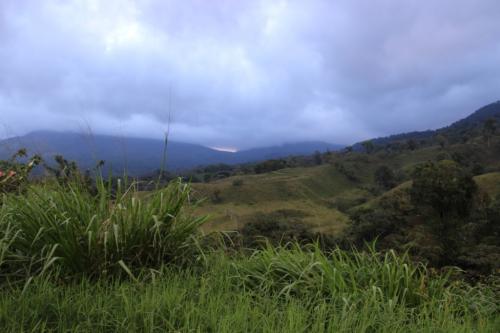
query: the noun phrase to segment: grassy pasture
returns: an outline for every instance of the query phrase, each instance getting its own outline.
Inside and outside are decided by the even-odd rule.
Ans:
[[[254,212],[262,212],[267,213],[283,209],[297,209],[306,212],[308,216],[304,218],[304,222],[310,225],[314,231],[326,232],[335,234],[343,230],[348,219],[346,215],[334,207],[335,199],[342,196],[347,197],[360,190],[356,189],[356,185],[341,174],[331,165],[323,165],[318,167],[285,169],[264,174],[239,176],[232,177],[205,184],[193,184],[195,195],[208,198],[196,209],[197,213],[210,215],[210,221],[204,225],[205,231],[238,229]],[[215,191],[219,192],[220,202],[214,202],[213,198]],[[242,184],[237,186],[233,185],[235,179],[241,180]]]

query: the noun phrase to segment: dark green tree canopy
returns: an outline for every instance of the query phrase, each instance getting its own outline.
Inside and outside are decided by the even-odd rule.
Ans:
[[[457,216],[459,217],[467,215],[474,195],[477,189],[476,185],[470,174],[456,162],[449,160],[444,160],[437,162],[427,162],[417,167],[413,175],[413,185],[411,191],[412,202],[418,206],[428,206],[434,209],[438,213],[441,218]]]
[[[394,173],[388,166],[384,165],[378,167],[375,172],[374,175],[375,180],[377,184],[386,189],[388,189],[392,187],[396,184],[396,178]]]
[[[375,146],[372,140],[368,140],[361,143],[364,148],[366,152],[366,153],[370,154],[371,153],[375,150]]]
[[[491,138],[495,133],[497,129],[497,124],[496,119],[492,118],[488,118],[484,123],[483,128],[483,137],[487,143],[488,146],[490,146]]]

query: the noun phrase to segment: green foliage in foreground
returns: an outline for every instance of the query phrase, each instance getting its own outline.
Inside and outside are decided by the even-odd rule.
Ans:
[[[473,287],[451,282],[444,276],[431,276],[423,266],[416,266],[393,254],[383,256],[374,252],[349,254],[338,250],[327,256],[314,248],[305,250],[278,248],[269,248],[256,251],[252,257],[231,257],[221,252],[213,252],[205,256],[205,264],[191,269],[165,268],[153,274],[147,272],[135,282],[83,279],[66,284],[57,283],[54,277],[38,277],[23,287],[5,288],[0,295],[0,325],[5,332],[32,331],[47,331],[196,332],[495,332],[500,324],[495,296],[488,287]]]
[[[165,263],[183,261],[192,254],[198,228],[205,218],[192,217],[184,211],[189,204],[190,187],[178,181],[171,182],[167,187],[146,195],[139,193],[135,186],[122,187],[119,183],[116,190],[101,180],[97,180],[97,195],[90,193],[86,187],[75,182],[65,185],[55,184],[32,186],[23,194],[5,196],[0,211],[0,279],[14,280],[37,275],[50,270],[58,270],[66,277],[81,275],[89,277],[113,276],[117,274],[130,273],[135,269],[158,268]]]

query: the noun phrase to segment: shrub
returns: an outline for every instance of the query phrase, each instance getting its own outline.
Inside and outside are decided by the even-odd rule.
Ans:
[[[264,246],[268,243],[275,245],[283,245],[289,243],[308,244],[318,242],[324,248],[330,248],[334,246],[334,241],[333,237],[315,232],[311,230],[311,226],[303,222],[303,218],[309,215],[303,211],[294,209],[282,209],[267,213],[259,212],[248,217],[245,224],[240,230],[243,246],[249,248],[258,248]]]
[[[353,243],[359,245],[366,241],[371,241],[377,238],[383,239],[387,236],[397,232],[405,224],[405,219],[395,211],[387,209],[362,209],[355,212],[352,217],[351,223],[346,230],[346,234]]]
[[[330,206],[344,213],[346,213],[352,208],[359,205],[366,203],[368,199],[366,196],[362,195],[359,195],[355,196],[337,197],[331,204]]]
[[[339,162],[335,162],[334,167],[335,165],[336,170],[342,174],[349,180],[355,182],[359,181],[359,178],[355,175],[355,171],[350,168],[351,167],[346,167],[343,163]]]
[[[239,187],[243,185],[244,181],[241,179],[235,179],[234,181],[233,179],[232,185],[235,187]]]
[[[221,190],[219,189],[215,189],[212,194],[211,199],[214,204],[217,204],[222,202],[223,200],[221,196]]]
[[[254,168],[255,173],[258,174],[275,171],[281,169],[288,167],[287,163],[286,161],[282,159],[277,159],[279,160],[269,160],[256,164]]]

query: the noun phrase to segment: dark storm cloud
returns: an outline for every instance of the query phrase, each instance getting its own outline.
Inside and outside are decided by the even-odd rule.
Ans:
[[[95,132],[142,136],[162,136],[172,109],[172,138],[209,145],[244,147],[290,141],[321,139],[332,142],[349,143],[360,139],[397,132],[439,127],[468,114],[476,108],[500,98],[500,2],[493,0],[392,1],[386,0],[344,1],[199,0],[167,1],[153,0],[63,1],[57,0],[35,1],[1,0],[0,5],[0,115],[1,135],[21,134],[34,129],[79,129],[90,127]]]

